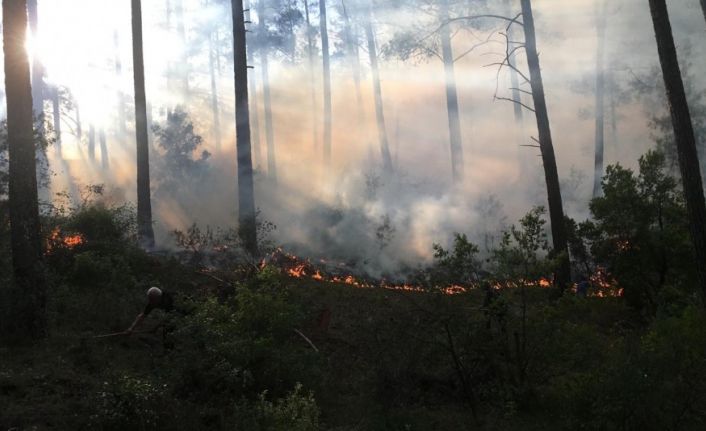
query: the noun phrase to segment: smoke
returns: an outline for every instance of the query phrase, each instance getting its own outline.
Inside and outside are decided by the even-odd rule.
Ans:
[[[386,58],[380,63],[388,138],[396,171],[382,172],[367,52],[360,50],[362,74],[360,107],[349,61],[340,50],[333,55],[333,165],[324,167],[320,136],[315,140],[313,129],[322,130],[320,59],[317,54],[314,78],[317,106],[312,108],[310,75],[303,50],[295,63],[271,50],[270,72],[278,178],[276,185],[267,178],[261,88],[252,97],[258,98],[260,147],[263,158],[256,160],[256,203],[262,218],[277,225],[272,240],[303,256],[341,261],[374,277],[396,276],[431,260],[432,243],[449,244],[455,232],[466,233],[485,250],[496,240],[498,231],[536,205],[547,205],[539,149],[532,147],[536,131],[533,113],[525,109],[523,125],[515,122],[511,103],[493,100],[494,93],[509,98],[509,75],[493,66],[503,55],[503,25],[491,29],[458,32],[453,48],[460,54],[480,36],[494,31],[493,41],[455,63],[466,175],[462,184],[452,184],[443,66],[435,57],[415,65]],[[225,4],[201,7],[200,2],[184,0],[188,46],[180,46],[173,17],[167,29],[163,3],[144,1],[145,51],[148,97],[153,122],[164,124],[168,110],[183,105],[204,141],[201,149],[211,153],[205,174],[185,179],[178,189],[152,194],[157,243],[172,248],[170,232],[193,224],[232,227],[237,219],[237,207],[232,65],[228,60],[230,45],[230,14]],[[79,138],[65,131],[63,160],[54,159],[53,192],[77,189],[83,184],[103,183],[116,195],[135,201],[135,159],[132,105],[129,2],[80,0],[69,2],[40,2],[40,57],[46,58],[49,81],[69,88],[81,109],[82,122],[107,131],[110,169],[106,170],[86,155],[87,136]],[[593,0],[570,1],[535,0],[538,43],[550,118],[567,214],[578,219],[587,218],[592,185],[594,124],[591,116],[579,112],[593,109],[593,91],[576,92],[576,81],[590,81],[595,73],[596,34]],[[613,79],[623,84],[654,67],[657,58],[648,7],[642,0],[609,1],[607,64]],[[653,146],[644,108],[637,97],[618,103],[616,135],[606,134],[606,165],[617,162],[634,168],[638,156]],[[696,1],[687,5],[672,3],[675,38],[681,42],[702,40],[706,29]],[[220,67],[217,71],[221,142],[215,142],[210,97],[209,54],[204,32],[210,25],[219,39]],[[377,45],[382,46],[397,32],[418,24],[419,16],[392,8],[376,10]],[[173,67],[184,52],[188,53],[189,93],[179,90]],[[332,44],[340,49],[341,18],[333,7],[329,12]],[[120,93],[126,99],[127,133],[121,134],[117,110]],[[703,67],[704,43],[694,43],[692,62]],[[162,154],[151,135],[153,170]],[[696,89],[706,87],[705,77],[697,75]],[[122,61],[122,75],[115,72],[115,58]],[[261,85],[259,63],[251,71]],[[301,27],[297,39],[300,48],[306,41]],[[119,34],[119,49],[114,48],[113,32]],[[312,22],[319,20],[316,8],[312,8]],[[526,67],[520,54],[519,68]]]

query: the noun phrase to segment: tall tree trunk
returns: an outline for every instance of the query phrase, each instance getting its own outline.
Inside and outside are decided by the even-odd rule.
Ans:
[[[516,124],[522,127],[523,123],[523,114],[522,107],[520,104],[522,101],[521,92],[520,92],[518,75],[515,69],[517,66],[515,52],[512,52],[509,57],[511,90],[514,108],[514,115]],[[515,25],[511,25],[508,29],[508,38],[511,42],[515,42],[516,33],[515,29]],[[506,8],[508,12],[508,16],[514,18],[515,15],[512,7],[511,0],[506,0]]]
[[[132,0],[133,65],[134,75],[135,110],[137,157],[137,209],[138,237],[142,247],[149,249],[154,248],[154,236],[152,222],[150,187],[149,147],[147,125],[146,99],[142,31],[141,0]]]
[[[570,266],[567,239],[564,220],[564,213],[557,167],[551,133],[549,120],[536,44],[535,28],[530,0],[521,0],[525,37],[525,44],[538,131],[540,148],[545,174],[548,197],[548,203],[554,253],[563,255],[556,276],[556,283],[562,291],[566,288],[570,280]]]
[[[649,2],[658,50],[673,126],[683,187],[689,220],[689,225],[696,258],[696,268],[700,286],[704,294],[703,300],[706,301],[706,204],[705,200],[694,131],[680,70],[677,53],[674,42],[667,7],[665,0],[649,0]]]
[[[323,133],[323,147],[324,163],[327,168],[331,166],[332,140],[332,107],[330,63],[329,44],[327,28],[326,0],[319,0],[320,16],[320,28],[322,47],[323,73],[324,130]]]
[[[55,138],[55,143],[54,143],[56,154],[58,155],[59,159],[63,159],[62,145],[61,134],[61,115],[59,95],[59,88],[55,86],[51,87],[51,99],[52,105],[53,123]]]
[[[219,103],[217,79],[217,75],[215,69],[215,56],[216,56],[213,39],[214,35],[210,33],[209,38],[209,68],[211,91],[211,106],[213,117],[213,138],[218,149],[221,145],[220,116]]]
[[[176,0],[175,5],[175,15],[177,32],[182,49],[180,63],[178,67],[179,78],[181,82],[181,90],[185,98],[187,98],[189,94],[189,80],[188,47],[185,26],[183,0]]]
[[[105,130],[101,128],[99,132],[99,141],[101,157],[101,167],[106,173],[110,166]]]
[[[266,39],[267,31],[265,19],[265,0],[259,0],[258,4],[259,34],[261,38],[260,43],[261,69],[265,123],[265,129],[267,149],[268,176],[272,182],[277,183],[276,155],[275,150],[274,135],[272,114],[268,62],[268,45]]]
[[[32,60],[32,74],[31,79],[33,107],[33,114],[36,121],[37,129],[40,134],[44,134],[44,122],[43,118],[44,110],[44,80],[43,82],[44,71],[43,66],[39,57],[35,51]],[[30,31],[35,41],[35,47],[38,36],[38,11],[37,0],[27,0],[27,7]]]
[[[369,9],[367,18],[365,21],[365,29],[372,74],[374,96],[375,100],[376,116],[381,154],[384,170],[388,173],[392,171],[393,167],[389,148],[384,115],[384,110],[376,49],[375,38],[372,23],[372,11]]]
[[[458,183],[463,180],[464,170],[464,162],[460,124],[459,108],[454,66],[454,57],[451,42],[451,33],[449,24],[443,24],[440,30],[440,34],[442,50],[442,57],[444,65],[447,109],[452,175],[453,183]],[[449,19],[448,0],[442,0],[440,4],[440,23],[448,23]]]
[[[88,154],[89,160],[91,163],[95,163],[95,126],[92,124],[89,125],[88,140]]]
[[[246,250],[253,255],[257,255],[256,218],[250,136],[250,120],[248,100],[247,54],[245,20],[242,0],[232,0],[233,37],[235,98],[237,147],[239,220],[239,234]]]
[[[126,122],[126,105],[125,96],[122,90],[121,84],[123,79],[122,64],[120,53],[119,33],[116,28],[113,33],[114,55],[114,62],[115,78],[118,83],[117,88],[117,100],[118,104],[117,108],[118,114],[118,130],[122,140],[124,139],[127,131]]]
[[[596,70],[595,111],[595,148],[593,197],[597,197],[601,195],[602,191],[601,183],[604,169],[605,115],[604,101],[605,87],[604,53],[605,49],[606,20],[605,11],[605,2],[601,6],[597,6],[597,47]]]
[[[305,19],[307,28],[306,32],[307,40],[307,54],[309,66],[309,79],[311,99],[311,109],[313,128],[313,141],[314,149],[317,150],[319,141],[317,106],[316,95],[315,73],[314,70],[314,31],[311,24],[308,0],[303,0],[305,12]]]
[[[700,2],[703,14],[705,19],[706,19],[706,0],[700,0]]]
[[[256,73],[248,74],[249,88],[249,109],[250,114],[251,128],[251,145],[254,155],[254,167],[261,167],[262,161],[260,135],[259,134],[259,107],[257,97],[257,84]],[[249,66],[253,68],[254,62],[254,55],[255,49],[253,45],[247,43],[246,37],[247,58]],[[244,0],[245,18],[245,22],[251,22],[250,4],[249,0]]]
[[[349,15],[344,0],[342,0],[342,6],[345,25],[344,27],[346,42],[347,53],[351,65],[356,92],[357,112],[358,129],[363,129],[363,107],[361,85],[360,62],[358,44],[359,38],[357,33],[352,28]]]
[[[5,86],[7,109],[7,130],[9,165],[9,200],[13,273],[15,285],[12,291],[8,292],[12,304],[2,316],[2,333],[28,336],[35,339],[44,336],[46,329],[46,281],[42,254],[35,159],[35,147],[33,131],[33,117],[32,94],[29,63],[25,49],[25,39],[27,24],[27,4],[25,0],[2,0],[3,22]]]

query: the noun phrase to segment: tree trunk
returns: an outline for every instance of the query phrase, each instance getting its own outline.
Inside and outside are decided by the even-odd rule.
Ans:
[[[95,163],[95,128],[93,124],[89,124],[88,141],[88,154],[89,160],[91,163]]]
[[[53,123],[55,138],[55,144],[54,142],[55,150],[57,155],[60,161],[63,157],[61,135],[61,117],[59,95],[59,91],[58,87],[54,86],[51,89],[51,99],[52,105]]]
[[[247,55],[245,21],[242,0],[232,0],[233,37],[235,97],[238,175],[239,229],[239,234],[246,250],[255,257],[257,253],[256,218],[250,136],[250,119],[248,101]]]
[[[276,159],[274,137],[269,77],[268,62],[268,48],[266,38],[267,32],[265,20],[265,7],[264,0],[259,0],[258,5],[258,15],[261,41],[260,42],[261,70],[265,122],[265,129],[267,152],[268,176],[275,184],[277,181]]]
[[[539,143],[545,174],[548,197],[548,203],[554,253],[561,256],[561,262],[556,274],[556,283],[562,291],[566,288],[570,280],[570,267],[567,238],[565,229],[563,205],[555,155],[552,140],[549,120],[536,44],[535,28],[530,0],[521,0],[525,37],[526,52],[539,137]]]
[[[134,75],[135,112],[137,154],[137,209],[138,237],[142,247],[149,249],[154,248],[154,237],[152,221],[150,185],[149,147],[147,125],[146,98],[144,74],[143,42],[142,37],[142,23],[141,0],[132,0],[133,63]]]
[[[700,2],[703,14],[705,19],[706,19],[706,0],[700,0]]]
[[[442,52],[442,57],[444,65],[447,108],[452,175],[453,183],[458,183],[463,180],[464,170],[464,162],[460,124],[458,97],[455,75],[453,50],[451,44],[451,33],[449,23],[441,26],[440,33]],[[440,7],[440,23],[447,23],[449,19],[448,0],[442,0]]]
[[[518,75],[516,69],[516,56],[515,52],[512,52],[509,57],[511,87],[511,90],[514,108],[514,115],[516,124],[522,127],[523,123],[523,113],[521,104],[522,100],[519,84]],[[515,37],[516,33],[515,29],[515,25],[511,25],[508,30],[508,38],[511,42],[515,42]],[[508,12],[508,17],[514,18],[515,15],[512,10],[511,0],[506,0],[506,5]]]
[[[351,65],[356,93],[358,129],[363,130],[363,107],[361,85],[360,62],[358,44],[359,38],[357,32],[353,31],[347,9],[344,1],[342,0],[342,6],[345,25],[344,27],[346,42],[347,52]]]
[[[7,107],[7,130],[9,165],[9,200],[12,256],[14,287],[8,293],[12,304],[0,318],[4,320],[0,333],[39,338],[46,334],[46,281],[42,254],[35,159],[35,147],[33,131],[33,108],[29,61],[25,49],[25,39],[27,24],[27,4],[25,0],[2,0],[3,22],[5,86]]]
[[[126,122],[126,105],[125,96],[122,90],[121,82],[122,84],[122,63],[120,55],[120,49],[119,34],[117,30],[114,30],[113,36],[114,50],[114,64],[115,76],[118,83],[117,90],[117,98],[118,104],[117,108],[118,112],[118,130],[122,140],[124,139],[127,131]]]
[[[185,26],[184,15],[183,0],[176,0],[175,7],[175,15],[177,32],[182,49],[181,54],[181,60],[178,68],[179,78],[181,82],[181,90],[184,97],[188,99],[189,91],[189,76],[188,53],[188,47]]]
[[[319,139],[318,132],[317,104],[316,97],[316,90],[314,66],[314,44],[313,35],[314,31],[311,25],[308,0],[303,0],[305,12],[305,18],[307,29],[306,33],[307,37],[307,54],[309,65],[309,75],[311,99],[311,109],[313,128],[313,141],[314,149],[318,150]]]
[[[256,74],[252,73],[248,74],[249,88],[249,105],[251,132],[251,146],[254,154],[254,167],[259,168],[262,163],[259,130],[259,109],[257,99],[257,83]],[[247,59],[249,68],[254,66],[254,56],[255,48],[249,44],[246,37]],[[243,5],[245,9],[244,14],[246,22],[251,22],[250,4],[249,0],[244,0]]]
[[[324,164],[328,169],[331,165],[332,141],[332,107],[331,84],[330,59],[327,27],[326,4],[326,0],[319,0],[320,16],[320,28],[322,47],[323,71],[323,85],[324,119],[323,146]]]
[[[105,132],[103,128],[99,132],[99,140],[101,156],[101,167],[106,173],[110,166],[108,151]]]
[[[44,109],[44,83],[43,79],[44,71],[43,66],[39,57],[35,51],[32,60],[32,74],[31,78],[33,115],[36,122],[36,127],[39,133],[43,134],[45,129],[43,117]],[[38,36],[38,11],[37,0],[27,0],[27,7],[30,31],[35,41]]]
[[[365,21],[365,29],[372,74],[374,96],[375,100],[376,116],[380,147],[384,170],[388,173],[393,170],[391,157],[389,149],[385,121],[381,88],[374,32],[372,25],[372,12],[370,9],[367,18]]]
[[[695,253],[698,280],[706,302],[706,205],[694,132],[679,65],[666,3],[665,0],[649,0],[650,7],[661,66],[669,104],[677,149],[679,164],[689,220],[689,225]]]
[[[605,134],[604,130],[605,118],[604,100],[605,88],[605,78],[604,61],[605,41],[606,27],[605,4],[597,8],[597,48],[596,69],[595,112],[595,148],[593,197],[599,197],[602,193],[602,188],[601,184],[604,168],[604,150]]]
[[[217,75],[215,69],[215,61],[214,57],[216,56],[213,38],[213,34],[209,34],[209,68],[211,91],[211,106],[213,118],[213,137],[217,148],[220,148],[221,144],[220,117],[219,103],[217,79]]]

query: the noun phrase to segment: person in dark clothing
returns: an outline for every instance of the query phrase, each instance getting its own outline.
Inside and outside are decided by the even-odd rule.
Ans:
[[[130,327],[124,332],[129,335],[130,335],[154,309],[160,309],[168,313],[175,310],[173,296],[169,292],[163,291],[156,287],[151,287],[147,292],[148,302],[143,312],[140,313],[135,319]]]

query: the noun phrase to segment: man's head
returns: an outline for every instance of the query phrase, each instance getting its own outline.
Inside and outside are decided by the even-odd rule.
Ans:
[[[162,290],[157,287],[150,287],[147,292],[147,295],[149,303],[155,305],[159,304],[161,302],[162,294]]]

